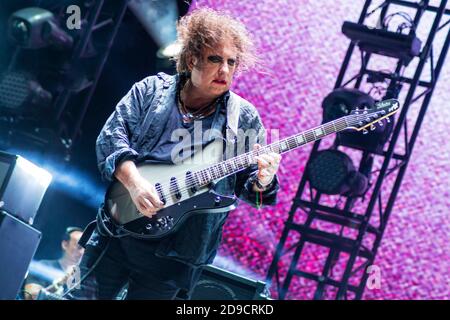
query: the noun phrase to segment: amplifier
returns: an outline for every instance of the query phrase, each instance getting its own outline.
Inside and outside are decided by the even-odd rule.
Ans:
[[[0,300],[7,299],[11,300],[16,298],[19,291],[24,280],[30,263],[35,253],[41,238],[41,233],[34,228],[3,211],[0,210],[0,263],[1,267],[0,278]]]
[[[212,265],[209,265],[204,268],[200,277],[190,296],[190,300],[269,300],[269,293],[264,282],[247,278],[237,274]]]
[[[52,177],[48,172],[25,159],[25,158],[0,151],[0,209],[5,211],[23,221],[29,224],[32,224],[47,188],[51,181]]]
[[[264,282],[251,279],[242,276],[211,265],[204,267],[199,279],[189,295],[183,290],[177,295],[176,300],[184,300],[188,299],[193,300],[270,300],[269,293]],[[67,300],[58,295],[41,290],[37,300]],[[125,300],[127,292],[127,285],[119,294],[116,300]]]

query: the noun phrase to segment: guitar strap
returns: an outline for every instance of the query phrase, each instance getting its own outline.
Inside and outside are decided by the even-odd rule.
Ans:
[[[102,204],[98,210],[96,218],[97,230],[102,236],[109,237],[120,238],[131,234],[129,231],[125,231],[121,226],[117,224],[109,217],[104,208],[104,204]]]
[[[230,91],[230,94],[227,105],[227,127],[234,135],[235,136],[237,136],[239,120],[241,102],[243,99],[238,95]],[[230,141],[231,137],[228,137],[228,133],[226,138],[228,142],[232,142],[234,141],[234,137],[232,137],[233,141]]]

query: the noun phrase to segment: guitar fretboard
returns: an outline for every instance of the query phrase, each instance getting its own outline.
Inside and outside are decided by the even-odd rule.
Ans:
[[[326,136],[343,130],[347,128],[351,125],[352,120],[347,116],[324,124],[317,127],[289,137],[283,139],[262,147],[257,151],[251,151],[223,161],[201,170],[191,173],[196,181],[195,185],[199,186],[206,185],[214,181],[243,170],[251,165],[256,163],[255,157],[264,154],[273,152],[275,153],[282,154],[302,146],[308,143],[321,139]]]

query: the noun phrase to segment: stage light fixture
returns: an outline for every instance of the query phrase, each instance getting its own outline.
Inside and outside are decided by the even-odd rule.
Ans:
[[[368,174],[372,168],[373,158],[368,158],[367,162],[364,166],[363,173],[356,170],[350,157],[344,153],[338,150],[323,150],[318,152],[314,158],[309,163],[306,171],[311,187],[322,193],[333,195],[341,195],[354,197],[361,196],[365,193],[368,187]]]
[[[348,88],[339,88],[334,90],[326,96],[322,103],[323,113],[323,123],[331,121],[347,115],[353,110],[366,108],[369,109],[373,108],[375,104],[375,100],[368,94],[356,89]],[[356,132],[358,131],[344,131],[337,134],[340,144],[375,153],[379,153],[382,152],[384,144],[386,143],[393,129],[393,120],[382,125],[375,126],[372,131]]]
[[[70,49],[73,45],[73,38],[61,28],[52,12],[38,7],[29,7],[17,11],[12,14],[9,20],[8,27],[8,33],[10,38],[19,46],[26,49],[38,49],[51,46],[61,49]]]
[[[174,42],[172,43],[159,49],[157,53],[157,57],[163,59],[169,59],[175,57],[180,51],[182,47],[178,42]]]
[[[151,1],[131,0],[128,5],[131,10],[143,26],[149,35],[153,38],[155,42],[160,48],[157,54],[158,58],[170,58],[174,56],[174,50],[179,50],[178,46],[175,42],[177,38],[176,24],[179,16],[179,12],[177,2],[174,0],[155,0]]]
[[[415,33],[405,34],[398,32],[389,31],[385,29],[373,28],[353,22],[345,21],[342,27],[342,32],[351,40],[357,44],[362,51],[383,55],[400,59],[404,65],[408,65],[409,63],[414,57],[419,56],[421,48],[421,41],[416,37]]]
[[[52,102],[52,94],[43,88],[32,74],[24,71],[8,71],[0,74],[0,109],[9,114],[20,114],[37,112],[42,108],[49,108]]]

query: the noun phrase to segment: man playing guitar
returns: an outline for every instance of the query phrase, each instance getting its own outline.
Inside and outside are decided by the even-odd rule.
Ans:
[[[154,184],[140,174],[137,167],[138,163],[176,165],[178,161],[188,159],[195,151],[208,145],[211,141],[211,130],[222,133],[228,130],[235,134],[234,143],[238,140],[238,132],[256,131],[255,140],[244,143],[243,152],[259,149],[265,142],[265,130],[256,108],[249,102],[229,90],[236,73],[254,66],[256,60],[252,41],[245,27],[231,16],[208,9],[198,9],[180,20],[177,27],[181,51],[176,58],[177,73],[174,77],[162,73],[144,79],[134,85],[118,104],[101,131],[96,146],[98,165],[103,178],[110,181],[116,180],[126,189],[139,213],[148,218],[158,217],[158,213],[164,206],[163,200]],[[124,286],[128,286],[127,299],[174,299],[181,290],[188,292],[193,288],[203,266],[212,262],[221,240],[223,226],[228,215],[228,211],[194,215],[188,218],[175,233],[156,241],[152,241],[131,236],[117,237],[108,236],[97,227],[85,245],[86,249],[80,265],[83,282],[95,290],[95,299],[114,299]],[[256,163],[235,174],[229,175],[217,182],[215,189],[221,193],[234,195],[255,206],[261,204],[274,205],[279,187],[276,175],[281,157],[279,153],[270,152],[256,156]],[[227,136],[225,154],[235,147]]]

